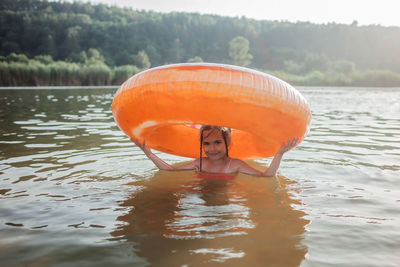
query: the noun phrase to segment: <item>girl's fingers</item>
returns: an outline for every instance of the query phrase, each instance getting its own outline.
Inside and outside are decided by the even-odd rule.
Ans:
[[[298,137],[294,137],[292,138],[288,138],[287,143],[284,142],[286,141],[282,141],[282,144],[281,149],[285,151],[287,151],[294,147],[298,142],[300,138]]]
[[[291,138],[288,138],[287,142],[286,144],[283,140],[280,148],[278,152],[279,153],[284,153],[288,151],[294,147],[295,147],[298,142],[299,142],[300,138],[299,137],[295,137]]]
[[[286,146],[286,150],[289,150],[291,148],[294,138],[292,140],[289,138]]]
[[[292,141],[292,144],[290,145],[295,146],[296,145],[298,141],[298,137],[294,137]]]

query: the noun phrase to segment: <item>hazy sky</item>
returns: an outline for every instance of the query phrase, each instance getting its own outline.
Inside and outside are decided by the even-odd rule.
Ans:
[[[400,0],[83,0],[83,2],[102,3],[121,6],[128,6],[137,9],[151,10],[163,12],[178,11],[195,12],[228,16],[245,16],[249,18],[272,20],[285,20],[293,22],[302,21],[308,21],[316,23],[325,23],[332,22],[350,24],[356,19],[360,25],[379,24],[385,26],[400,26]]]

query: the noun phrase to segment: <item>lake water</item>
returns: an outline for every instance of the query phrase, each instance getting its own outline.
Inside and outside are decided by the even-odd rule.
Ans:
[[[336,88],[302,87],[298,90],[308,99],[313,113],[312,128],[307,138],[294,150],[285,155],[280,170],[280,175],[274,178],[262,178],[240,175],[231,180],[213,180],[197,178],[194,172],[172,172],[158,171],[139,149],[129,141],[114,123],[110,107],[115,89],[64,89],[48,88],[40,90],[0,90],[0,148],[0,264],[4,266],[278,266],[400,266],[400,88]],[[189,160],[159,153],[160,157],[173,164]],[[270,158],[251,163],[264,169]]]

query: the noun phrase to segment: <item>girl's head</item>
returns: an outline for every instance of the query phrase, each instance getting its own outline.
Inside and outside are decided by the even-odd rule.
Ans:
[[[231,129],[226,127],[213,126],[207,125],[203,125],[200,129],[200,170],[201,172],[202,158],[202,152],[204,147],[204,151],[210,159],[215,159],[223,157],[229,157],[228,149],[231,139]]]

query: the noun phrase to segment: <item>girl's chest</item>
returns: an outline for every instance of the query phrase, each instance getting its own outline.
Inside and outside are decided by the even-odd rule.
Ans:
[[[203,171],[211,173],[230,173],[235,172],[234,170],[233,172],[228,164],[213,164],[209,162],[204,162],[204,164],[202,168]]]

